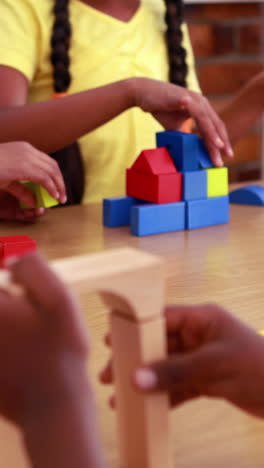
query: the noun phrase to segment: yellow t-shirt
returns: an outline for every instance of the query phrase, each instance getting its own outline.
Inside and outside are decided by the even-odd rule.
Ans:
[[[138,10],[132,19],[126,23],[100,12],[78,0],[71,0],[70,13],[73,35],[71,50],[71,73],[73,78],[69,93],[75,93],[130,77],[141,76],[167,81],[168,77],[167,53],[164,35],[165,28],[164,17],[164,5],[162,0],[143,0]],[[163,129],[151,115],[133,107],[111,121],[81,138],[79,142],[85,165],[86,187],[83,203],[98,201],[105,197],[122,195],[125,191],[125,169],[131,165],[142,150],[155,147],[155,133]],[[53,93],[52,67],[50,61],[50,38],[54,18],[52,12],[54,0],[0,0],[0,64],[15,68],[24,74],[30,81],[28,102],[36,102],[49,99]],[[187,80],[189,89],[199,91],[199,86],[195,74],[192,50],[186,25],[183,25],[184,45],[187,50],[189,73]],[[87,114],[94,111],[87,108]]]

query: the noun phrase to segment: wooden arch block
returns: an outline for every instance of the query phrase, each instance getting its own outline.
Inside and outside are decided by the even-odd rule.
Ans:
[[[111,309],[111,327],[116,393],[118,402],[117,409],[122,466],[126,468],[169,468],[170,464],[169,447],[169,406],[168,397],[165,393],[146,395],[136,392],[132,385],[131,378],[135,369],[139,366],[145,365],[155,360],[163,359],[166,355],[166,331],[162,311],[164,300],[164,281],[163,262],[157,257],[132,249],[120,249],[100,253],[89,256],[76,257],[53,262],[52,266],[57,274],[78,293],[86,293],[94,290],[99,291],[105,302]],[[1,273],[0,282],[3,286],[7,279],[6,273]]]

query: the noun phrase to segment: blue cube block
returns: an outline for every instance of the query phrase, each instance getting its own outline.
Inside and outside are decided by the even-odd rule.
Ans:
[[[183,172],[190,171],[194,171],[198,170],[199,166],[198,161],[198,143],[199,139],[197,135],[193,134],[189,134],[181,132],[175,131],[167,131],[163,132],[160,132],[156,134],[157,147],[167,147],[170,154],[178,171]]]
[[[147,203],[132,197],[120,197],[118,198],[108,198],[103,200],[103,223],[105,227],[118,227],[125,226],[130,224],[130,215],[131,207],[136,204]]]
[[[202,200],[194,200],[186,202],[187,204],[187,229],[193,229],[215,225],[227,223],[229,222],[229,199],[228,195],[223,197],[219,197]]]
[[[187,201],[191,200],[200,199],[207,199],[207,171],[196,171],[194,172],[187,172],[183,174],[183,200]]]
[[[203,140],[199,138],[198,145],[198,158],[199,166],[201,169],[205,169],[214,168],[214,166],[212,162],[208,151]]]
[[[186,202],[176,202],[178,203],[161,204],[151,204],[143,206],[133,206],[131,209],[131,234],[138,236],[142,236],[177,231],[185,229],[186,209]]]

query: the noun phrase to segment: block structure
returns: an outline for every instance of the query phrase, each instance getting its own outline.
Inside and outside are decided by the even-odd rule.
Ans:
[[[206,169],[208,180],[208,187],[207,194],[208,198],[216,197],[225,196],[228,194],[228,172],[227,168],[224,167],[220,168]]]
[[[187,204],[187,217],[186,221],[187,225],[187,229],[195,229],[220,224],[224,224],[229,222],[229,199],[227,195],[223,197],[210,198],[203,200],[194,200],[186,202]]]
[[[183,200],[190,201],[188,200],[203,199],[207,198],[207,171],[196,171],[194,172],[187,172],[183,174]]]
[[[0,268],[4,268],[7,260],[12,257],[20,257],[36,250],[37,246],[36,241],[25,235],[18,235],[16,236],[0,236]]]
[[[138,236],[150,235],[183,230],[186,228],[186,206],[185,202],[180,202],[176,203],[172,203],[159,205],[153,204],[142,206],[134,206],[131,210],[131,234]]]
[[[174,131],[164,131],[156,134],[158,148],[150,150],[144,150],[126,173],[127,198],[104,200],[104,225],[110,227],[131,224],[131,235],[143,236],[189,229],[194,229],[229,222],[228,172],[227,168],[214,168],[203,140],[197,135]],[[257,197],[257,190],[255,190],[255,200]],[[262,198],[264,202],[264,187]]]
[[[195,171],[199,169],[198,162],[198,136],[194,134],[189,134],[181,132],[175,131],[166,131],[157,133],[156,138],[158,148],[159,147],[166,147],[170,154],[178,171],[182,172],[191,171]]]
[[[36,201],[36,208],[43,208],[41,207],[48,208],[53,207],[59,205],[59,202],[50,195],[45,188],[40,185],[30,181],[26,181],[22,183],[35,195]],[[29,208],[26,204],[22,203],[20,203],[20,205],[23,209],[27,209]]]

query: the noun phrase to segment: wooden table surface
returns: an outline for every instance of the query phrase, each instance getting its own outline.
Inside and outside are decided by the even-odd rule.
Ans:
[[[64,208],[52,210],[35,225],[27,226],[9,223],[1,223],[1,235],[28,234],[37,241],[40,250],[50,259],[95,252],[127,245],[160,255],[166,259],[167,289],[167,303],[193,303],[213,301],[222,304],[257,329],[264,328],[264,290],[263,286],[264,272],[263,250],[264,236],[264,207],[231,206],[231,224],[186,232],[180,232],[141,238],[131,237],[128,228],[106,229],[101,226],[101,208],[98,204],[92,206]],[[174,454],[174,466],[178,468],[219,468],[224,466],[232,468],[259,468],[264,466],[264,424],[260,421],[250,417],[220,401],[210,401],[204,399],[186,405],[171,414]],[[107,405],[110,389],[103,388],[97,381],[97,375],[107,356],[107,351],[101,342],[107,327],[107,316],[106,311],[95,294],[81,298],[93,341],[93,352],[91,370],[97,395],[103,441],[108,458],[114,468],[119,467],[114,415]],[[24,468],[28,466],[23,455],[16,431],[5,423],[0,422],[0,468]]]

